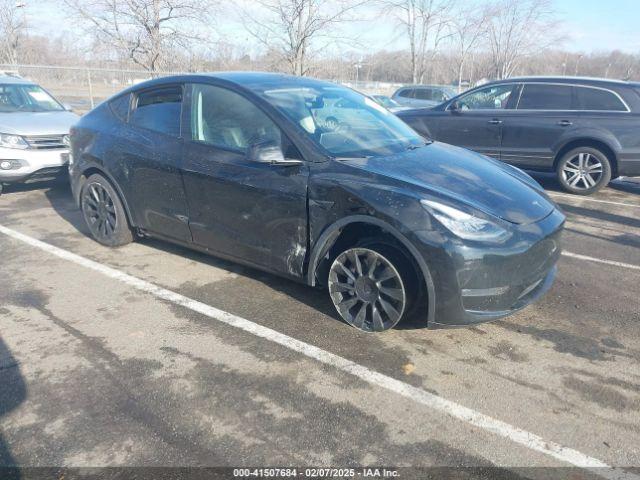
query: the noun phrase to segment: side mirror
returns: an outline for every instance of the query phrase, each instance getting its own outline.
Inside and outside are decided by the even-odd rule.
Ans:
[[[272,165],[293,166],[301,165],[304,163],[300,160],[294,159],[287,159],[285,158],[281,148],[276,142],[270,141],[266,141],[262,142],[256,143],[249,147],[247,154],[249,160],[259,163],[263,163]]]
[[[63,108],[67,111],[72,112],[73,110],[72,106],[66,103],[62,104]]]
[[[456,113],[458,113],[462,111],[462,109],[461,105],[459,101],[455,101],[451,103],[448,108],[451,112]]]

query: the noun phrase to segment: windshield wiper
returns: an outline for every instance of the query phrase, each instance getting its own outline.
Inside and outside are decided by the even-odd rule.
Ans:
[[[423,143],[417,145],[415,144],[409,144],[406,148],[407,151],[412,151],[425,146],[428,145],[432,144],[434,142],[431,140],[427,140],[425,139]]]

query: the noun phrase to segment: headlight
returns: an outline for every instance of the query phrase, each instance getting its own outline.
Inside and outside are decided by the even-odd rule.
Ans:
[[[457,236],[463,239],[479,241],[500,242],[509,238],[511,234],[506,230],[495,223],[462,211],[447,205],[437,202],[429,200],[421,200],[422,205],[445,227]]]
[[[21,149],[25,149],[29,147],[29,145],[21,136],[8,134],[0,133],[0,147],[8,148]]]

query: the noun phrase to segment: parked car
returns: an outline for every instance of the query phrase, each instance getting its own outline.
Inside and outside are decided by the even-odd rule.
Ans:
[[[68,110],[50,94],[35,83],[10,75],[2,75],[0,79],[0,194],[2,190],[2,184],[33,181],[67,177],[66,166],[68,162],[69,130],[79,117]]]
[[[507,316],[534,301],[549,289],[555,275],[564,216],[534,180],[520,170],[450,145],[427,142],[385,108],[351,89],[312,79],[265,73],[223,73],[212,75],[185,75],[152,80],[124,91],[87,113],[72,130],[71,182],[73,192],[93,238],[112,248],[130,243],[137,235],[157,237],[325,289],[343,320],[364,331],[384,331],[414,312],[433,326],[467,325]],[[316,120],[337,97],[368,119],[342,129],[330,130]],[[347,123],[354,113],[334,107],[339,122]]]
[[[612,177],[640,175],[640,83],[595,79],[558,77],[554,78],[531,77],[492,82],[464,93],[430,110],[399,112],[400,117],[418,132],[432,139],[468,148],[525,169],[555,172],[562,187],[568,192],[584,195],[593,193],[607,185]]]
[[[412,86],[407,86],[399,88],[391,97],[394,101],[403,106],[414,108],[418,108],[433,107],[438,105],[455,96],[457,92],[452,87],[432,85],[416,85]]]
[[[375,95],[371,95],[372,99],[382,106],[386,108],[393,113],[395,113],[404,110],[410,109],[411,107],[401,105],[390,97],[385,95],[373,94]]]

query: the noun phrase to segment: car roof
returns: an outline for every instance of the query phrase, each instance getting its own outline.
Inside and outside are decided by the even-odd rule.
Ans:
[[[446,85],[426,84],[416,84],[414,85],[406,85],[402,87],[400,87],[400,89],[404,89],[423,88],[452,88]]]
[[[613,87],[620,86],[639,86],[640,84],[636,82],[632,82],[621,80],[592,77],[583,77],[575,76],[571,77],[565,76],[524,76],[520,77],[514,77],[488,82],[482,86],[502,83],[517,82],[557,83],[570,84],[577,84],[589,86],[609,86]]]
[[[17,84],[34,85],[34,82],[29,81],[22,78],[18,76],[13,75],[9,75],[2,73],[0,73],[0,84]]]
[[[260,92],[276,88],[280,89],[285,88],[312,88],[332,86],[337,86],[337,84],[311,78],[284,74],[280,73],[262,72],[214,72],[212,73],[206,73],[184,74],[161,77],[143,82],[128,88],[125,92],[137,91],[143,89],[164,84],[194,82],[194,81],[219,80],[237,85],[246,89]]]

